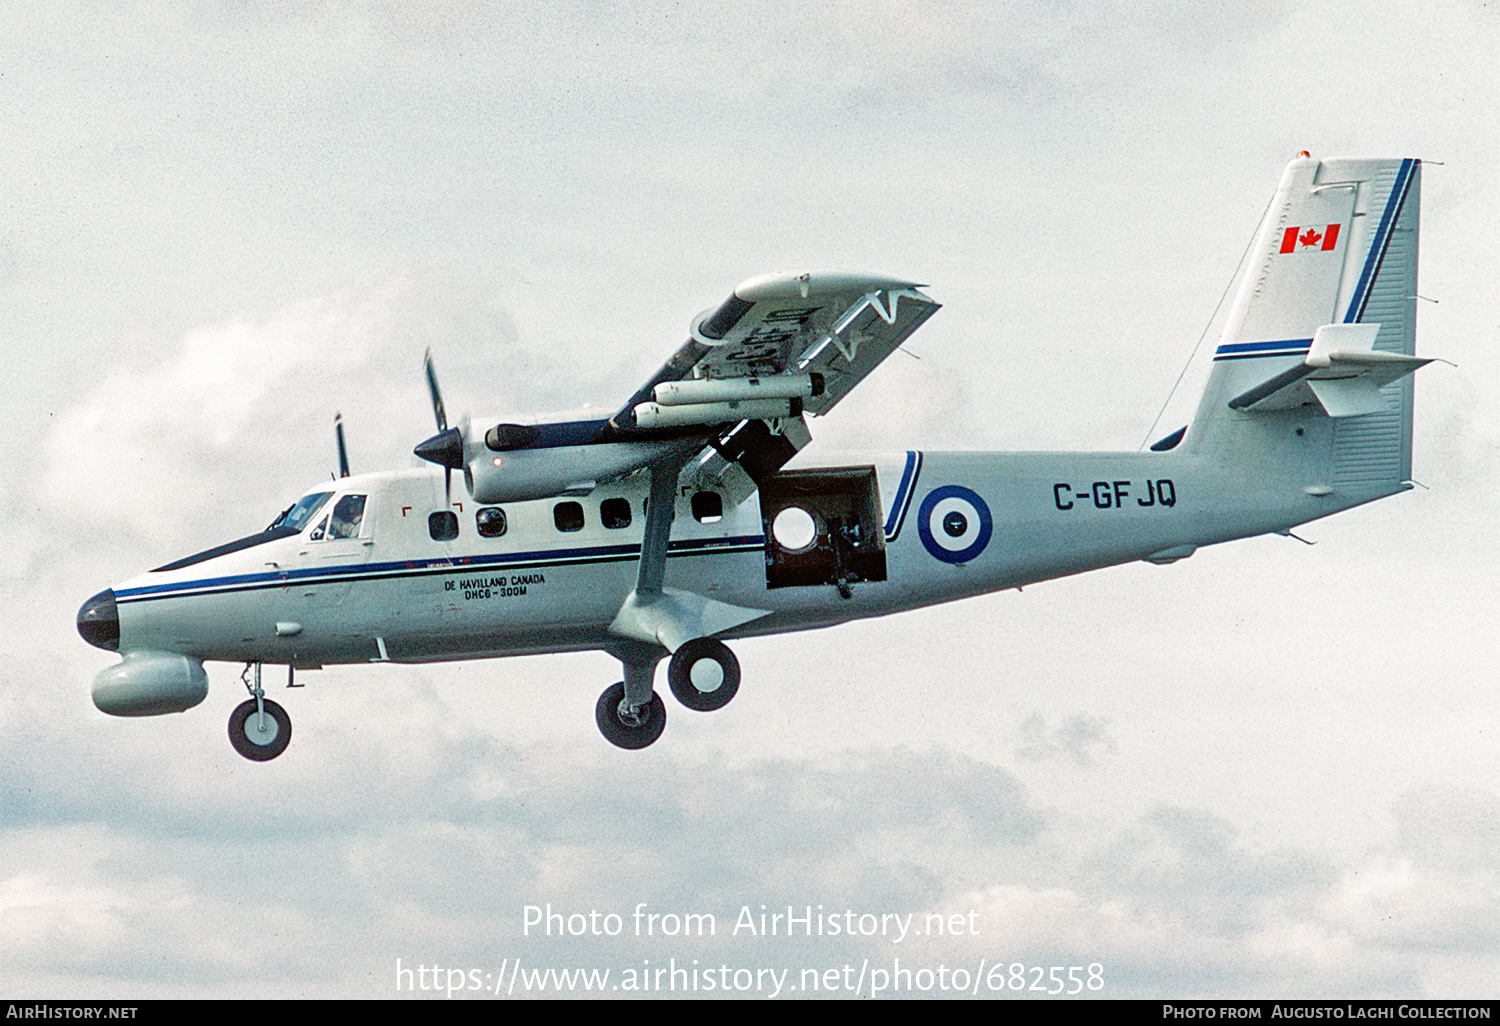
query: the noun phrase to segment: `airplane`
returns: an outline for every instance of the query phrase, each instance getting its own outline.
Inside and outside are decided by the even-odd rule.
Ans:
[[[688,340],[610,416],[542,415],[450,425],[429,353],[425,369],[438,432],[416,446],[413,469],[350,475],[341,422],[335,422],[341,475],[302,494],[260,532],[165,564],[90,597],[76,616],[82,638],[123,658],[94,679],[92,700],[103,713],[127,717],[183,712],[207,697],[206,661],[241,663],[248,697],[228,723],[232,747],[253,762],[284,753],[292,735],[287,711],[266,696],[262,668],[286,666],[287,677],[333,664],[416,663],[601,649],[621,661],[622,675],[596,702],[597,728],[616,747],[641,750],[663,735],[667,710],[653,683],[663,659],[669,688],[681,706],[704,713],[725,707],[741,685],[740,665],[725,641],[833,626],[1135,561],[1170,564],[1207,545],[1275,532],[1410,489],[1414,371],[1431,360],[1414,355],[1420,160],[1311,158],[1305,151],[1287,165],[1254,242],[1195,414],[1188,424],[1139,452],[908,452],[786,467],[812,440],[808,421],[827,414],[940,308],[913,280],[838,272],[777,273],[750,279],[691,323]]]

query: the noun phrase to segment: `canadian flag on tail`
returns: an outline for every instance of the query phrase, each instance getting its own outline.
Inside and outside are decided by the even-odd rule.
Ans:
[[[1280,252],[1284,254],[1311,250],[1332,251],[1336,246],[1341,225],[1337,223],[1320,226],[1298,227],[1288,227],[1284,230]]]

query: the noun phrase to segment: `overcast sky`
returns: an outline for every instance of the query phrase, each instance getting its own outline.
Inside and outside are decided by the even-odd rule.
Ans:
[[[1496,690],[1497,314],[1500,13],[1492,1],[803,3],[202,3],[5,3],[0,53],[0,427],[0,588],[0,990],[11,996],[396,996],[397,963],[499,973],[503,965],[644,969],[644,960],[775,970],[858,966],[1102,965],[1103,996],[1500,996],[1500,693]],[[710,717],[673,709],[664,740],[639,754],[611,749],[593,727],[593,703],[619,667],[603,654],[325,670],[285,698],[297,735],[277,762],[245,763],[224,737],[240,667],[210,664],[210,698],[184,715],[119,721],[94,710],[87,686],[113,659],[78,639],[72,619],[84,598],[143,569],[257,529],[336,465],[330,421],[342,410],[356,471],[405,466],[431,428],[420,359],[432,347],[450,409],[502,413],[620,402],[742,278],[771,270],[842,266],[922,280],[943,310],[814,432],[818,449],[1138,448],[1205,328],[1287,160],[1298,152],[1425,159],[1418,351],[1452,360],[1419,373],[1413,492],[1303,528],[1313,547],[1271,537],[1206,550],[1170,568],[1139,564],[873,622],[737,645],[745,680],[735,704]],[[963,937],[797,941],[730,934],[742,906],[975,916]],[[715,913],[719,936],[704,940],[523,936],[524,907],[570,912],[680,912]],[[1196,398],[1192,371],[1151,437],[1183,424]]]

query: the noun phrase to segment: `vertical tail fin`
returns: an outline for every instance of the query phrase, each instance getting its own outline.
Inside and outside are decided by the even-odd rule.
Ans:
[[[1300,419],[1328,417],[1331,441],[1328,485],[1334,489],[1386,494],[1406,488],[1411,473],[1412,371],[1427,361],[1414,358],[1420,179],[1420,162],[1414,159],[1313,159],[1303,156],[1289,163],[1251,252],[1248,268],[1215,353],[1214,366],[1188,436],[1188,446],[1200,450],[1239,447],[1266,431],[1267,414],[1282,413]]]

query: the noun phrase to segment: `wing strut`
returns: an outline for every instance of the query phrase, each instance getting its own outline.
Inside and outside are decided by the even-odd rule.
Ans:
[[[653,655],[648,664],[653,666],[663,650],[674,653],[689,640],[710,636],[768,614],[768,610],[739,607],[691,592],[665,587],[664,579],[680,474],[693,453],[689,449],[653,463],[636,587],[627,596],[609,629],[615,637],[648,644]],[[649,674],[639,674],[633,683],[631,672],[626,674],[624,703],[635,707],[650,700],[651,683]],[[632,651],[620,658],[628,665],[648,662],[637,646],[624,646]]]
[[[671,528],[675,515],[677,481],[687,458],[669,458],[657,461],[650,468],[651,480],[635,594],[639,596],[656,595],[662,593]]]
[[[618,654],[624,666],[624,693],[620,710],[632,715],[650,703],[653,695],[655,667],[665,653],[659,644],[640,644],[641,641],[658,642],[658,630],[648,627],[644,630],[617,630],[630,613],[638,613],[653,606],[663,598],[663,588],[671,528],[675,515],[677,480],[687,459],[674,456],[657,461],[650,468],[651,479],[636,587],[627,598],[611,632],[631,635],[637,643]]]

